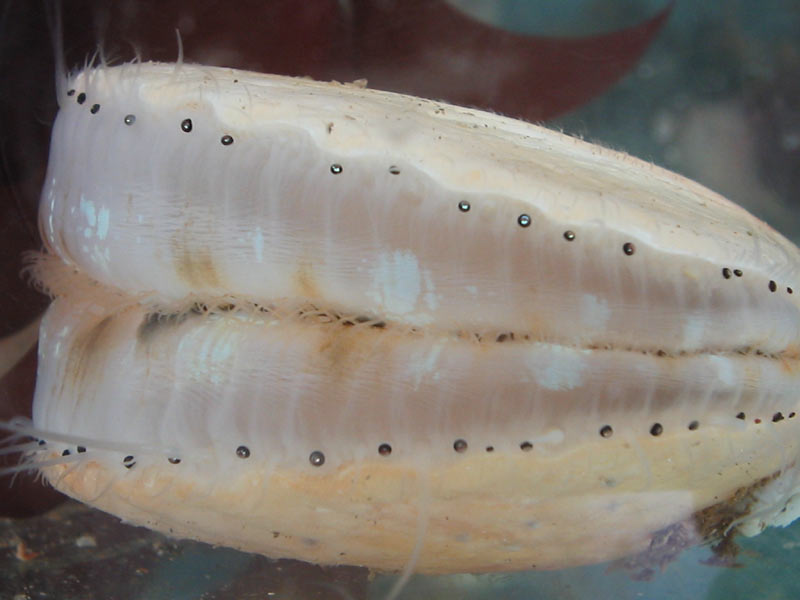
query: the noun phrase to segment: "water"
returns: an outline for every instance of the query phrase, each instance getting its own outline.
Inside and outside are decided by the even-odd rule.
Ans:
[[[701,0],[678,0],[669,22],[646,55],[626,78],[590,103],[551,122],[553,126],[648,159],[696,179],[748,208],[798,243],[800,236],[797,195],[800,173],[800,0],[735,0],[714,3]],[[52,512],[29,520],[0,520],[0,598],[119,599],[382,598],[394,580],[355,568],[330,569],[288,561],[277,561],[192,542],[177,542],[146,530],[122,525],[115,519],[70,502]],[[799,598],[800,582],[795,573],[800,563],[800,523],[785,529],[771,529],[756,538],[741,540],[740,568],[719,568],[702,563],[711,556],[707,547],[688,550],[648,581],[634,581],[627,572],[602,565],[553,572],[412,578],[401,598],[507,599],[511,600],[676,598],[741,600]],[[549,0],[461,0],[482,20],[518,31],[546,35],[589,35],[632,25],[665,6],[660,0],[574,0],[556,3]],[[32,169],[30,154],[13,155],[10,164]],[[23,182],[19,192],[34,202],[36,185]],[[187,32],[194,18],[191,8],[186,6],[181,27]],[[233,56],[237,48],[213,48],[216,56]],[[5,63],[15,59],[5,46]],[[21,97],[7,101],[23,103],[29,99]],[[477,76],[471,85],[484,85]]]

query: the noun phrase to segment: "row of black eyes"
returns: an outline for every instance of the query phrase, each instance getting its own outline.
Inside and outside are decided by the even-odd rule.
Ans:
[[[721,272],[724,279],[729,279],[733,276],[742,277],[744,273],[739,269],[731,269],[725,266]],[[527,228],[532,224],[532,218],[527,214],[523,213],[518,216],[517,221],[520,227]],[[190,118],[184,118],[180,124],[180,129],[187,134],[193,131],[193,123]],[[625,242],[622,247],[623,253],[628,256],[634,255],[636,249],[632,242]],[[219,138],[222,145],[228,146],[233,144],[234,138],[228,133]],[[341,164],[335,163],[330,166],[330,172],[335,175],[341,174],[344,170]],[[458,204],[459,211],[467,213],[471,207],[469,202],[461,199]],[[135,124],[136,118],[134,114],[127,114],[122,121],[129,126]],[[563,233],[564,239],[571,242],[577,237],[573,231],[568,230]],[[776,292],[778,287],[774,280],[769,280],[768,289],[772,292]],[[77,95],[77,102],[82,105],[86,100],[86,94],[82,92]],[[397,166],[393,165],[387,170],[394,175],[400,174],[400,170]],[[100,104],[93,104],[90,109],[91,114],[97,114],[100,109]],[[75,95],[75,89],[67,91],[68,96]],[[794,289],[787,287],[786,292],[791,295]]]
[[[741,277],[743,276],[743,271],[739,269],[731,269],[727,267],[723,267],[721,271],[722,276],[726,279],[731,279],[732,276]],[[777,291],[778,287],[777,283],[773,280],[768,281],[768,289],[773,293]],[[793,294],[793,289],[790,287],[786,287],[786,292],[789,294]]]
[[[532,218],[527,214],[523,213],[518,216],[517,221],[520,227],[527,228],[533,223]],[[184,118],[180,124],[181,131],[188,133],[192,133],[194,125],[192,119],[188,118]],[[635,247],[633,243],[629,242],[623,244],[623,252],[629,256],[635,254]],[[341,164],[337,163],[330,164],[330,172],[335,175],[341,174],[344,170]],[[233,144],[234,139],[230,134],[225,134],[219,139],[222,145],[228,146]],[[468,212],[472,206],[466,200],[462,200],[458,203],[458,207],[461,212]],[[126,125],[131,126],[136,122],[136,116],[132,114],[128,114],[124,116],[123,121]],[[573,231],[569,230],[564,232],[563,237],[568,241],[574,241],[576,236]],[[395,175],[399,175],[401,171],[396,165],[391,165],[388,169],[389,173]],[[82,105],[86,99],[86,94],[82,92],[77,97],[77,102]],[[94,104],[89,111],[93,114],[99,112],[100,104]],[[69,90],[68,95],[73,95],[76,90]]]
[[[181,122],[180,127],[183,132],[190,133],[194,127],[191,119],[187,118]],[[221,144],[226,146],[233,145],[234,139],[230,134],[225,134],[220,139]],[[123,121],[126,125],[131,126],[136,122],[136,116],[132,114],[128,114],[124,116]],[[87,98],[85,93],[82,92],[77,95],[76,100],[78,104],[84,104]],[[91,106],[90,111],[93,114],[98,114],[101,105],[96,103]],[[72,89],[67,92],[67,96],[73,96],[76,90]]]
[[[76,99],[78,104],[83,104],[87,98],[85,93],[82,92],[78,94]],[[94,103],[90,108],[90,112],[93,114],[97,114],[100,109],[100,104]],[[73,96],[76,90],[72,89],[67,92],[67,96]]]
[[[310,453],[309,461],[312,466],[319,467],[324,465],[326,459],[323,452],[316,450]],[[454,440],[453,450],[458,453],[465,453],[468,449],[468,442],[462,438]],[[252,454],[247,446],[241,445],[235,449],[236,456],[242,459],[247,459]],[[385,457],[391,455],[393,450],[391,444],[383,443],[378,446],[378,454]],[[664,430],[662,424],[657,422],[652,425],[649,431],[651,436],[657,437],[663,434]],[[610,438],[613,434],[613,428],[609,425],[603,425],[598,432],[602,438]],[[776,423],[788,418],[794,418],[796,414],[793,410],[785,418],[782,412],[774,413],[771,420]],[[134,456],[129,455],[123,458],[123,465],[130,470],[136,463]],[[519,444],[520,450],[527,452],[533,450],[533,444],[529,441],[524,441]],[[696,419],[687,424],[687,430],[694,431],[699,430],[699,423]],[[167,461],[171,464],[180,464],[181,459],[176,457],[169,457]],[[736,419],[745,420],[746,416],[743,411],[736,414]],[[77,453],[87,452],[84,446],[77,446]],[[487,453],[493,452],[495,448],[491,445],[484,448]],[[66,449],[62,452],[62,456],[67,456],[71,454],[70,449]],[[753,423],[762,424],[761,418],[755,418]],[[41,446],[46,442],[40,441]]]

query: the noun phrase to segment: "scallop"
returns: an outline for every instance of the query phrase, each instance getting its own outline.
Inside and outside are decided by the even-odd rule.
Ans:
[[[798,286],[799,250],[763,222],[698,184],[639,160],[540,127],[488,113],[361,87],[193,65],[142,64],[84,69],[71,77],[56,120],[39,220],[47,252],[37,258],[32,271],[54,298],[43,322],[32,431],[48,441],[30,459],[59,490],[129,521],[182,536],[279,557],[396,571],[408,565],[428,573],[568,567],[645,552],[655,536],[679,526],[695,544],[710,538],[726,519],[748,535],[798,516],[797,487],[800,304],[786,289]],[[78,443],[87,451],[61,458],[61,451]]]

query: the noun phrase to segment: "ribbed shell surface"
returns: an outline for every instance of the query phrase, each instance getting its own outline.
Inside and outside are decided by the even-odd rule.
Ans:
[[[530,124],[436,102],[344,85],[188,65],[137,64],[86,70],[69,79],[56,123],[39,219],[49,254],[35,270],[55,298],[42,326],[34,424],[38,429],[95,442],[83,459],[44,469],[58,488],[129,520],[182,535],[280,556],[399,570],[418,549],[417,570],[432,572],[551,568],[610,559],[646,549],[654,533],[680,522],[694,528],[694,514],[751,491],[740,518],[771,524],[795,493],[799,321],[798,249],[768,226],[703,187],[641,161]],[[53,441],[39,457],[56,457],[69,445]]]

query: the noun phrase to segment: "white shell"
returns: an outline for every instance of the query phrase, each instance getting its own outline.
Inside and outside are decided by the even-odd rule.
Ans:
[[[798,453],[798,300],[798,248],[743,210],[692,182],[648,164],[529,124],[474,110],[351,86],[187,65],[136,64],[87,70],[70,79],[55,127],[39,222],[52,257],[40,261],[36,273],[56,297],[42,326],[34,424],[40,429],[97,441],[82,460],[44,469],[57,488],[129,520],[182,535],[278,556],[399,570],[418,549],[417,571],[433,572],[549,568],[606,560],[646,549],[653,534],[676,523],[693,530],[697,513],[749,497],[739,512],[745,531],[788,517],[778,514],[797,491],[791,471]],[[39,459],[61,455],[57,434]],[[757,493],[769,478],[784,485]]]

